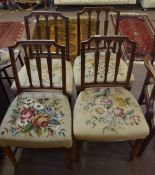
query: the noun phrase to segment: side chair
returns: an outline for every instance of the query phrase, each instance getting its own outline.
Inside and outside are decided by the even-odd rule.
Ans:
[[[149,144],[151,140],[155,134],[155,68],[153,64],[154,60],[154,54],[152,53],[153,54],[148,54],[144,59],[144,64],[147,70],[147,72],[143,87],[142,91],[143,95],[143,99],[145,103],[146,109],[146,111],[145,116],[148,123],[150,129],[150,133],[149,134],[144,141],[142,147],[139,154],[140,157],[145,150]],[[142,99],[138,99],[140,100]],[[143,101],[139,101],[141,102]],[[143,103],[139,103],[141,104]]]
[[[66,90],[67,94],[71,96],[72,92],[73,82],[73,74],[71,62],[69,60],[69,32],[68,21],[68,17],[64,16],[60,13],[59,12],[41,11],[33,11],[32,13],[27,16],[24,17],[25,23],[27,40],[33,40],[37,39],[39,40],[44,39],[49,40],[52,38],[57,44],[65,45],[66,73]],[[61,63],[56,60],[54,61],[53,62],[53,75],[56,77],[52,80],[56,82],[54,83],[59,83],[59,86],[61,86],[61,80],[60,73],[61,71],[60,64]],[[36,63],[34,59],[30,60],[32,75],[32,80],[35,86],[38,86],[39,82],[39,78],[37,74],[37,68]],[[25,64],[19,72],[19,77],[21,81],[21,86],[25,87],[29,84],[26,70],[26,66]],[[43,71],[44,69],[43,76],[45,77],[44,81],[46,84],[50,84],[47,73],[48,71],[47,66],[42,61],[43,67]],[[33,55],[34,50],[30,47],[29,46],[29,50]],[[12,88],[14,91],[16,90],[15,83],[13,83]],[[61,32],[61,36],[60,34],[60,30],[64,30],[64,32]],[[53,47],[52,46],[51,51],[55,51]],[[32,29],[33,27],[31,26],[35,26],[34,30]],[[57,48],[56,52],[58,53],[58,49]],[[43,47],[39,49],[43,50]]]
[[[129,90],[134,58],[136,46],[136,43],[130,40],[124,36],[104,36],[96,35],[85,41],[81,42],[81,75],[80,79],[81,81],[80,92],[75,103],[73,114],[73,133],[76,140],[76,156],[77,160],[79,159],[81,148],[83,142],[105,142],[128,141],[135,141],[132,146],[132,150],[130,156],[130,160],[133,160],[138,154],[142,144],[143,140],[148,136],[149,132],[149,128],[144,115],[136,99]],[[122,52],[121,48],[124,42],[128,42],[131,47],[131,53],[130,57],[129,62],[126,66],[126,75],[120,82],[119,72],[121,61]],[[89,58],[87,56],[88,46],[94,60],[93,68],[92,81],[87,82],[87,65],[86,63]],[[115,62],[113,66],[114,70],[113,74],[109,73],[111,64],[110,63],[113,58],[113,46],[114,42],[116,45],[116,53]],[[99,72],[103,76],[102,80],[98,81],[99,79]]]
[[[11,147],[34,148],[38,148],[42,149],[45,148],[49,149],[54,148],[64,148],[67,152],[68,157],[69,165],[72,166],[72,138],[71,123],[72,123],[70,106],[68,98],[66,91],[66,70],[65,51],[65,47],[58,44],[54,41],[46,40],[31,40],[27,41],[19,41],[14,45],[9,47],[10,56],[14,75],[18,94],[16,98],[14,99],[5,115],[0,127],[0,145],[8,156],[14,165],[18,164],[17,163],[15,156],[12,151]],[[25,67],[28,77],[29,86],[25,87],[21,86],[20,80],[15,59],[15,49],[20,47],[22,53],[22,57],[25,62]],[[53,69],[52,65],[54,61],[59,61],[61,65],[61,87],[57,84],[54,83]],[[31,71],[31,66],[30,62],[32,58],[35,60],[37,68],[36,70],[38,74],[39,80],[38,86],[35,86],[32,80],[33,74]],[[47,68],[47,72],[50,84],[45,84],[44,81],[45,78],[42,73],[44,71],[42,61],[46,62]],[[51,47],[55,47],[58,52],[51,52]],[[30,45],[35,52],[32,54],[30,50],[29,51]],[[44,53],[39,47],[45,47]]]
[[[81,81],[80,80],[81,74],[80,69],[81,71],[81,41],[89,39],[92,35],[103,35],[107,36],[112,35],[119,35],[119,27],[120,15],[120,11],[112,7],[85,7],[83,10],[77,13],[77,37],[78,35],[77,42],[77,56],[74,63],[73,69],[75,85],[78,87],[76,91],[79,91]],[[93,53],[89,52],[90,53],[86,53],[86,57],[88,58],[86,62],[86,67],[89,69],[86,69],[87,73],[86,71],[87,77],[86,82],[91,82],[93,78],[93,65],[95,64],[93,58]],[[122,56],[121,60],[119,72],[119,77],[120,81],[122,80],[126,77],[125,73],[127,68],[126,63]],[[115,43],[113,43],[113,52],[111,62],[110,61],[109,73],[114,74],[114,67],[116,54],[115,53]],[[110,15],[115,13],[116,21],[115,27],[114,31],[110,31],[110,24],[112,25],[110,22]],[[83,36],[81,30],[84,26],[87,30],[87,34]],[[135,76],[131,75],[131,84],[134,80],[134,77]],[[82,17],[86,20],[85,24],[82,24]],[[103,80],[103,75],[99,73],[100,78],[98,79]],[[89,44],[88,46],[88,50],[90,48]],[[104,51],[102,54],[105,55]]]

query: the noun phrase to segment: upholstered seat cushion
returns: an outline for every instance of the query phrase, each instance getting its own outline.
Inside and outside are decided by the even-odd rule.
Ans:
[[[86,89],[80,93],[76,101],[74,109],[73,130],[75,138],[80,140],[93,141],[120,141],[127,140],[142,139],[146,137],[149,133],[149,128],[146,121],[142,111],[133,95],[125,89],[121,87],[114,87],[110,88],[100,88]]]
[[[85,82],[88,83],[93,82],[94,80],[94,66],[95,64],[94,53],[86,53],[86,56],[85,61],[86,59],[85,66]],[[75,60],[73,69],[74,75],[74,79],[76,86],[80,86],[81,84],[81,56],[78,56]],[[105,53],[103,52],[100,53],[100,58],[98,72],[98,76],[97,78],[98,82],[102,82],[104,81],[105,63]],[[113,54],[112,52],[110,60],[108,73],[107,80],[108,81],[112,81],[114,80],[115,70],[116,54]],[[126,80],[127,70],[128,68],[126,63],[121,59],[117,80],[121,82]],[[134,80],[134,76],[132,74],[131,76],[131,82],[135,81]]]
[[[56,87],[62,87],[62,73],[61,60],[55,59],[52,62],[52,68],[53,86]],[[68,61],[66,61],[66,89],[68,94],[72,94],[73,79],[73,75],[72,66],[70,62]],[[36,64],[36,60],[34,59],[33,58],[30,62],[31,73],[32,77],[32,82],[35,87],[41,86],[40,85],[37,68]],[[46,59],[42,59],[41,61],[42,67],[42,72],[43,86],[48,87],[50,84],[49,76],[48,72],[47,61]],[[27,87],[29,86],[29,82],[27,74],[26,68],[24,65],[21,70],[19,72],[19,77],[20,83],[22,87]],[[12,87],[13,90],[16,90],[16,87],[15,82],[13,82]]]
[[[69,102],[66,96],[59,92],[24,92],[17,96],[12,103],[7,112],[1,124],[0,129],[0,146],[9,146],[9,145],[18,147],[43,148],[61,147],[65,147],[69,148],[72,144],[71,129],[71,112]]]

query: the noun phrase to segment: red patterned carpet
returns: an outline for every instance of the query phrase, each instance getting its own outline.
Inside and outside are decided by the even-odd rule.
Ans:
[[[129,15],[121,15],[120,18],[120,23],[119,30],[121,35],[127,36],[132,40],[137,42],[137,46],[135,58],[136,61],[140,61],[144,59],[142,58],[149,52],[150,52],[152,46],[153,40],[154,29],[152,26],[150,21],[146,15],[137,15],[133,16]],[[125,44],[125,51],[127,55],[130,53],[130,48],[126,42]],[[114,19],[112,16],[113,22],[114,25]]]
[[[5,48],[9,46],[10,45],[16,44],[15,43],[16,41],[20,39],[24,29],[24,23],[20,21],[15,21],[17,22],[0,22],[0,48]]]

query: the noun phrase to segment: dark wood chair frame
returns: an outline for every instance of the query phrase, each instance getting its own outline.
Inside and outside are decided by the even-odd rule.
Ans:
[[[14,75],[17,88],[17,93],[19,94],[22,92],[27,91],[34,92],[32,91],[37,91],[41,92],[42,90],[47,91],[51,91],[52,89],[61,90],[62,90],[63,94],[66,95],[66,72],[65,53],[65,47],[57,44],[55,41],[49,40],[28,40],[26,41],[19,41],[14,45],[9,47],[10,56]],[[18,75],[17,66],[15,61],[14,52],[15,48],[19,47],[23,48],[24,55],[23,53],[23,59],[24,59],[27,72],[30,85],[29,87],[23,88],[20,85],[20,81]],[[52,78],[52,59],[61,59],[62,69],[62,88],[53,87]],[[42,76],[41,69],[42,71],[41,63],[41,59],[43,58],[47,58],[48,70],[49,75],[50,79],[50,83],[49,87],[44,87],[42,81]],[[33,85],[30,68],[30,59],[32,59],[33,57],[36,61],[37,65],[37,69],[39,77],[40,85],[39,87],[34,87]],[[17,165],[17,161],[16,161],[14,153],[12,151],[10,146],[3,148],[5,153],[6,153],[14,165]],[[70,168],[72,168],[72,148],[65,148],[65,151],[66,149]],[[54,53],[50,51],[50,50],[51,45],[52,46],[56,47],[59,51],[58,53]],[[46,48],[46,52],[43,52],[40,48],[42,44]],[[31,53],[30,51],[30,47],[31,47],[34,46],[35,52],[36,53]]]
[[[112,7],[84,7],[83,10],[77,13],[77,45],[77,55],[80,55],[80,50],[81,50],[80,46],[81,40],[81,35],[80,28],[81,24],[80,20],[83,14],[88,16],[88,33],[87,38],[88,40],[91,36],[92,35],[91,30],[92,14],[94,13],[97,15],[92,17],[96,19],[95,23],[96,31],[95,30],[96,35],[99,35],[100,25],[101,12],[104,12],[105,14],[104,22],[104,26],[103,31],[104,31],[104,35],[107,35],[108,33],[108,29],[109,23],[108,18],[111,12],[115,13],[116,15],[116,23],[113,36],[114,35],[118,35],[119,29],[120,13],[120,11]]]
[[[138,101],[140,105],[145,104],[145,94],[144,96],[145,92],[144,93],[146,85],[150,83],[150,80],[149,75],[146,74],[146,75],[142,89],[139,97]],[[150,55],[151,55],[153,59],[152,60],[152,65],[154,63],[155,55],[155,34],[154,37],[154,41],[153,39],[152,49],[150,53]]]
[[[11,67],[11,61],[8,62],[0,66],[0,83],[1,83],[4,94],[8,102],[10,102],[10,99],[6,90],[5,86],[3,82],[3,80],[7,80],[8,83],[11,87],[12,83],[11,80],[15,78],[10,76],[9,76],[7,72],[7,69]],[[16,62],[18,59],[22,67],[24,65],[22,59],[20,55],[20,51],[16,57]]]
[[[57,19],[60,18],[64,21],[65,21],[65,29],[66,41],[65,45],[66,51],[66,59],[69,59],[69,18],[65,16],[58,12],[44,11],[33,11],[32,13],[27,16],[24,17],[26,30],[26,34],[27,40],[34,39],[32,38],[31,37],[31,33],[29,25],[30,21],[32,17],[35,17],[36,21],[37,29],[37,34],[38,38],[36,39],[45,39],[50,40],[50,32],[49,17],[53,17],[55,23],[54,26],[54,31],[55,41],[59,44],[58,36],[58,32],[59,28],[58,29]],[[40,20],[43,19],[44,16],[45,22],[45,28],[46,34],[45,38],[42,38],[41,35],[41,29]]]
[[[153,66],[154,58],[155,53],[149,54],[144,58],[144,64],[147,70],[146,78],[145,79],[141,93],[139,100],[140,105],[141,104],[144,104],[145,102],[146,110],[145,116],[150,129],[150,133],[149,134],[144,141],[141,149],[139,153],[139,156],[141,156],[149,144],[151,140],[155,134],[155,124],[153,119],[154,115],[154,111],[155,97],[155,67]],[[147,88],[151,81],[153,88],[150,95],[149,91],[148,93],[148,88]]]
[[[127,37],[123,36],[101,36],[97,35],[99,36],[93,36],[89,39],[85,41],[81,42],[81,87],[80,91],[82,91],[86,88],[99,87],[123,87],[129,90],[130,86],[130,79],[132,71],[135,53],[136,48],[136,44],[135,42],[128,39]],[[124,82],[118,82],[117,80],[117,76],[120,63],[121,56],[122,54],[122,50],[121,48],[123,44],[123,42],[127,42],[126,41],[131,45],[131,53],[128,65],[128,67],[126,79]],[[95,54],[94,78],[94,82],[90,83],[86,83],[85,80],[85,55],[88,50],[92,51],[93,49]],[[105,61],[105,77],[103,82],[97,82],[97,76],[99,63],[99,59],[100,51],[104,51],[103,50],[105,51],[105,56],[106,54]],[[110,59],[110,55],[113,51],[114,48],[116,51],[116,61],[115,70],[114,81],[109,83],[107,79],[109,63]],[[143,140],[141,139],[137,139],[134,144],[130,144],[132,147],[132,152],[131,152],[129,160],[133,160],[138,154],[141,147]],[[80,156],[82,143],[85,141],[83,140],[76,140],[76,160],[78,161]],[[103,42],[103,47],[99,45]],[[91,43],[93,43],[93,46],[91,46]],[[114,43],[116,44],[114,46],[113,42]]]

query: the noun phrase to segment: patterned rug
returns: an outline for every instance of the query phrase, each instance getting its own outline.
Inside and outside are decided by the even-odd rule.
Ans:
[[[0,48],[5,48],[16,43],[16,41],[20,39],[22,34],[25,27],[24,28],[24,23],[19,21],[15,21],[17,22],[0,22]]]
[[[151,51],[152,46],[153,42],[153,36],[155,32],[155,30],[149,19],[147,15],[137,15],[121,14],[120,19],[120,24],[119,29],[120,35],[128,36],[130,39],[136,42],[137,42],[137,46],[136,50],[135,61],[143,61],[144,56]],[[126,43],[125,42],[124,46],[126,58],[128,58],[128,56],[130,53],[130,48],[128,44]],[[113,25],[115,25],[115,17],[111,15],[112,19]]]
[[[77,18],[73,17],[69,19],[69,37],[70,45],[69,43],[70,55],[70,59],[73,63],[77,54]],[[65,23],[62,19],[58,19],[57,24],[59,29],[58,32],[58,43],[61,44],[65,44]],[[84,18],[82,18],[81,21],[81,40],[83,40],[87,39],[88,32],[87,29],[88,24],[88,20]],[[45,20],[41,20],[41,38],[44,39],[45,39]],[[51,26],[54,26],[54,20],[51,19],[49,22],[50,27],[51,25],[50,31],[51,29],[51,34],[50,38],[53,39],[54,39],[54,27]],[[93,19],[91,24],[92,26],[92,31],[91,29],[92,34],[95,34],[95,20]],[[37,28],[35,24],[34,31],[32,37],[33,39],[37,39]]]

